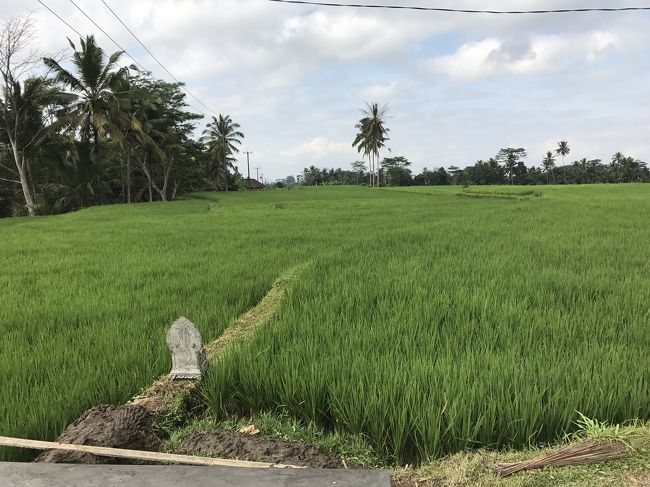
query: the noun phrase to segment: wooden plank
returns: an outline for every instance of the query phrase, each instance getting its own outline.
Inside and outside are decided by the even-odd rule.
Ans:
[[[0,446],[44,450],[62,450],[82,452],[100,456],[169,463],[174,463],[188,465],[223,466],[250,468],[305,468],[307,467],[269,463],[234,460],[203,457],[123,449],[71,444],[24,439],[0,436]]]
[[[386,470],[297,469],[264,469],[215,466],[161,465],[96,465],[33,463],[0,463],[0,486],[5,487],[11,486],[34,487],[105,487],[109,486],[134,487],[288,487],[390,487],[390,478]]]

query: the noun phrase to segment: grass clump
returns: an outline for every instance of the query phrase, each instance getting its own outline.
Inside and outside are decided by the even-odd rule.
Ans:
[[[615,441],[630,446],[630,440],[641,431],[637,420],[633,420],[625,424],[611,424],[607,421],[603,421],[587,418],[584,414],[577,412],[579,418],[576,421],[577,430],[568,437],[574,440],[585,439]]]

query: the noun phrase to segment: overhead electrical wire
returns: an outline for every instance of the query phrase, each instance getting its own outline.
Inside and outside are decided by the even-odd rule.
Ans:
[[[181,84],[183,83],[177,79],[158,59],[126,24],[108,4],[105,0],[101,0],[102,2],[113,15],[122,25],[134,38],[167,74],[178,83]],[[180,87],[190,96],[194,99],[202,106],[211,113],[215,114],[216,113],[212,110],[193,94],[183,86]]]
[[[269,1],[279,3],[334,7],[362,8],[375,9],[395,9],[454,13],[477,14],[502,14],[506,15],[527,14],[548,14],[571,13],[602,12],[650,11],[650,6],[642,7],[610,7],[576,8],[554,9],[524,10],[488,10],[464,9],[420,6],[398,5],[364,4],[352,3],[332,3],[304,0],[267,0]]]
[[[60,16],[41,0],[37,0],[38,2],[39,3],[49,11],[63,23],[69,28],[81,37],[83,37],[82,36],[78,30],[77,30],[65,20]]]
[[[132,56],[128,52],[91,18],[87,13],[72,0],[68,0],[71,4],[77,8],[92,24],[97,28],[109,39],[122,51],[138,65],[144,72],[150,72],[145,67]]]
[[[72,0],[67,0],[73,5],[107,37],[136,64],[146,73],[150,73],[152,71],[145,67],[103,29],[80,7]],[[80,38],[84,36],[63,18],[54,11],[46,4],[41,0],[36,0],[40,4],[56,17],[69,28],[79,35]],[[186,102],[187,105],[195,111],[207,117],[205,112]],[[196,98],[184,88],[181,84],[181,88],[183,89],[194,98]],[[182,83],[173,76],[172,77],[177,83]],[[201,105],[205,106],[201,101],[197,99]],[[207,107],[208,111],[214,113],[214,112]],[[165,69],[170,76],[172,75]]]

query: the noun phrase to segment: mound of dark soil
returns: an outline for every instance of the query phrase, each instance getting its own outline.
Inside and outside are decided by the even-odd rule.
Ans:
[[[100,405],[88,410],[74,422],[68,426],[60,436],[57,441],[62,443],[153,451],[159,451],[162,441],[150,431],[153,417],[149,411],[141,406],[128,404],[119,406],[109,405]],[[146,462],[100,457],[86,453],[57,450],[50,450],[41,454],[35,461],[51,463],[82,463],[89,464],[102,463],[141,464]]]
[[[234,431],[222,430],[211,430],[192,433],[183,440],[181,444],[184,454],[191,454],[206,453],[221,458],[305,466],[315,468],[343,468],[344,465],[340,457],[324,451],[313,445],[302,443],[285,441],[280,439],[258,435],[253,436]],[[346,461],[348,468],[355,467]]]
[[[215,430],[192,432],[181,443],[182,453],[192,455],[203,453],[222,458],[304,466],[315,468],[356,468],[349,462],[343,463],[340,457],[324,451],[317,446],[258,435],[252,435],[226,430]],[[140,405],[128,404],[120,406],[108,405],[100,405],[86,411],[61,434],[57,441],[63,443],[151,451],[160,451],[164,442],[150,430],[154,417],[150,410]],[[144,464],[150,462],[97,456],[87,453],[57,450],[50,450],[43,453],[34,461],[52,463],[112,464]]]

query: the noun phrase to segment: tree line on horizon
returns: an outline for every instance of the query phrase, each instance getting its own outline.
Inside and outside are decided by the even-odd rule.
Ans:
[[[479,161],[462,169],[456,166],[440,167],[432,170],[425,167],[421,173],[414,175],[410,167],[411,163],[405,156],[387,157],[380,161],[380,150],[387,145],[389,129],[386,125],[388,105],[381,106],[373,102],[361,109],[362,117],[356,124],[357,133],[351,145],[369,161],[356,161],[351,164],[351,170],[337,169],[321,169],[312,165],[304,169],[297,179],[292,176],[278,182],[279,187],[298,183],[308,185],[331,184],[367,184],[372,187],[385,186],[437,185],[461,184],[466,185],[510,184],[515,185],[615,183],[650,182],[650,170],[645,162],[617,152],[606,165],[601,159],[580,159],[567,166],[566,159],[572,149],[566,140],[559,141],[554,151],[548,151],[538,166],[526,166],[527,151],[523,148],[502,148],[495,157]],[[556,157],[562,157],[562,165],[557,168]]]
[[[92,35],[80,39],[78,44],[68,40],[73,53],[69,63],[63,63],[60,57],[44,57],[33,51],[34,34],[32,18],[28,16],[5,20],[0,27],[0,217],[56,214],[96,205],[167,200],[192,191],[240,189],[247,184],[233,163],[244,136],[239,125],[226,115],[213,116],[198,140],[192,136],[202,115],[190,111],[182,84],[165,82],[139,70],[135,66],[125,67],[120,63],[124,52],[105,53]]]
[[[527,152],[522,148],[504,148],[494,157],[479,161],[462,169],[453,165],[432,169],[424,168],[419,174],[414,174],[411,168],[412,164],[405,156],[386,157],[379,164],[372,185],[391,186],[454,185],[507,185],[584,184],[650,182],[650,169],[646,163],[618,152],[606,163],[599,159],[580,159],[568,164],[556,165],[556,156],[566,156],[570,151],[567,141],[561,141],[555,153],[549,150],[538,166],[527,166],[524,161]],[[368,169],[365,161],[354,161],[349,170],[339,168],[335,169],[319,168],[313,165],[303,169],[302,173],[296,179],[292,176],[279,182],[280,187],[294,184],[315,185],[329,184],[348,185],[367,185],[372,175]]]

